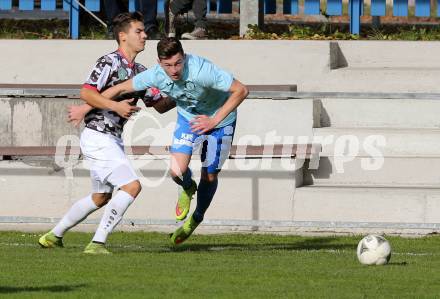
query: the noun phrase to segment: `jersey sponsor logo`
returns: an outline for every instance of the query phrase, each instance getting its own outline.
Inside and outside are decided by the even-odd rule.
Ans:
[[[192,147],[193,145],[192,141],[190,140],[174,138],[173,142],[173,146],[185,145],[186,146]]]
[[[195,89],[195,85],[194,83],[190,81],[186,81],[185,84],[185,90],[186,88],[189,92],[190,91]]]
[[[126,80],[128,75],[128,74],[127,70],[121,67],[121,68],[118,69],[118,79],[121,80]]]
[[[182,133],[180,139],[188,140],[192,141],[194,135],[192,134],[186,133]]]

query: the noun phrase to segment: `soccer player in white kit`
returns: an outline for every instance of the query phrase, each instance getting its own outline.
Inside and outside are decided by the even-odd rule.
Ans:
[[[83,253],[94,254],[110,254],[105,245],[108,236],[121,220],[125,212],[141,191],[141,185],[135,172],[124,152],[124,146],[121,137],[123,127],[129,117],[141,108],[136,106],[137,99],[143,98],[146,92],[128,94],[113,101],[111,107],[92,107],[86,104],[79,106],[86,113],[85,120],[85,127],[81,134],[80,143],[82,152],[89,164],[92,184],[92,193],[74,203],[70,209],[53,229],[41,237],[38,242],[43,248],[63,247],[63,237],[66,232],[102,206],[106,206],[102,218],[91,242],[86,247]],[[119,46],[117,50],[99,58],[82,88],[80,94],[82,99],[88,103],[101,94],[106,95],[105,90],[129,79],[146,69],[143,65],[134,62],[136,55],[143,51],[147,37],[144,31],[143,19],[140,13],[122,13],[113,20],[114,34]],[[113,196],[113,189],[117,190]]]

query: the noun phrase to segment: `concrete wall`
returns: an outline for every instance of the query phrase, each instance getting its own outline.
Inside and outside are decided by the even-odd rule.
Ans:
[[[27,221],[35,223],[50,222],[62,216],[74,202],[90,193],[90,180],[87,168],[80,160],[72,169],[61,169],[50,161],[32,160],[26,159],[22,162],[0,161],[0,193],[2,193],[0,215],[0,229],[7,218],[15,218],[17,222]],[[302,181],[302,169],[296,170],[302,166],[292,161],[289,168],[280,164],[280,160],[274,161],[268,171],[259,171],[261,162],[229,160],[221,174],[221,181],[214,201],[206,216],[208,224],[216,221],[226,226],[232,221],[264,221],[268,220],[285,221],[292,220],[292,199],[296,185],[300,185]],[[136,223],[143,221],[148,221],[164,229],[175,224],[173,213],[178,190],[174,182],[166,176],[169,160],[153,160],[133,159],[132,163],[137,170],[144,188],[140,195],[128,211],[125,218]],[[199,178],[199,159],[191,163],[195,178]],[[94,223],[99,222],[100,213],[95,213],[88,218],[89,222]],[[151,227],[139,226],[143,229],[151,229]],[[48,229],[53,224],[45,224]],[[247,170],[242,170],[247,165]],[[30,221],[38,217],[38,220]]]
[[[203,56],[233,73],[240,80],[248,84],[295,84],[301,77],[310,77],[310,66],[318,67],[320,72],[324,70],[328,63],[328,43],[322,43],[307,42],[293,43],[288,41],[272,43],[271,41],[222,41],[183,41],[183,45],[186,52]],[[0,83],[54,83],[79,84],[83,82],[91,69],[97,58],[104,54],[116,50],[116,43],[112,41],[83,41],[63,40],[43,41],[21,40],[0,40],[0,51],[7,57],[13,57],[17,58],[4,61],[4,73],[0,75]],[[144,52],[138,56],[137,61],[149,67],[156,63],[156,41],[149,41]],[[31,49],[33,55],[28,55]]]
[[[440,113],[440,103],[435,100],[423,100],[419,103],[402,99],[342,99],[307,99],[283,101],[247,99],[240,109],[235,144],[260,144],[322,141],[323,147],[317,170],[297,160],[228,160],[221,175],[221,183],[203,230],[220,230],[311,231],[401,232],[417,233],[440,230],[440,207],[437,203],[440,194],[438,168],[440,157],[438,137],[440,133],[435,115]],[[74,201],[88,193],[90,185],[87,169],[80,163],[45,161],[27,157],[22,161],[0,161],[0,192],[1,196],[0,228],[48,229]],[[73,134],[75,140],[78,131],[65,122],[65,108],[79,100],[52,98],[5,98],[0,101],[3,107],[1,117],[3,142],[15,145],[55,145],[60,137]],[[123,229],[137,229],[170,230],[175,226],[172,213],[177,194],[177,187],[166,175],[168,163],[167,157],[148,157],[142,156],[132,160],[141,177],[145,190],[127,214],[127,222],[136,224]],[[126,125],[125,144],[143,144],[162,145],[169,144],[174,125],[175,111],[162,115],[145,109]],[[386,141],[383,145],[375,144],[378,156],[372,156],[363,143],[371,136],[380,136]],[[383,159],[383,165],[376,169],[366,169],[363,165],[371,163],[376,159]],[[81,229],[92,230],[99,217],[98,213],[89,219],[91,224]],[[39,223],[41,226],[10,226],[12,222]],[[359,147],[356,153],[348,150],[353,139]],[[200,167],[196,159],[191,167],[196,170]],[[331,142],[325,142],[331,136]]]
[[[0,98],[0,107],[1,111],[0,120],[0,144],[3,146],[35,146],[39,145],[44,146],[56,145],[59,138],[65,135],[78,135],[80,131],[66,122],[67,118],[67,106],[79,103],[83,101],[64,98]]]
[[[416,104],[413,99],[307,99],[283,101],[247,99],[239,110],[238,126],[235,144],[262,144],[322,141],[323,147],[317,170],[299,160],[229,160],[224,168],[218,193],[202,230],[217,231],[223,230],[305,231],[370,232],[411,233],[432,232],[440,228],[440,206],[436,204],[440,192],[438,169],[440,155],[436,114],[440,113],[440,103],[435,100],[423,100]],[[79,162],[71,164],[69,160],[47,161],[27,157],[22,161],[0,161],[0,192],[1,196],[0,228],[48,229],[74,201],[88,193],[90,185],[87,168]],[[77,136],[78,131],[65,122],[65,110],[68,105],[79,101],[74,99],[44,98],[6,98],[1,100],[3,108],[0,120],[4,125],[2,136],[4,142],[16,145],[55,145],[64,134]],[[127,214],[127,229],[171,230],[175,226],[172,213],[177,194],[177,187],[167,176],[168,158],[143,156],[134,158],[132,162],[138,170],[144,187],[142,194]],[[176,111],[161,115],[146,109],[126,124],[125,144],[141,145],[145,144],[160,145],[170,144]],[[384,145],[376,145],[378,156],[372,156],[363,144],[371,136],[383,136]],[[383,158],[384,163],[379,169],[365,169],[364,164]],[[99,213],[89,219],[90,224],[80,229],[92,230],[99,217]],[[346,151],[352,140],[358,141],[359,152]],[[39,223],[39,226],[10,226],[12,222]],[[196,170],[200,167],[196,159],[191,167]],[[396,211],[396,205],[402,208]]]
[[[247,84],[298,84],[298,91],[407,92],[440,92],[440,87],[435,80],[440,73],[440,60],[437,54],[440,47],[440,42],[340,41],[229,41],[211,40],[209,41],[184,41],[183,45],[187,52],[204,56],[233,73],[235,77]],[[100,55],[116,49],[114,41],[60,40],[0,40],[0,51],[6,59],[2,60],[2,71],[0,75],[0,83],[56,83],[79,84],[84,81],[92,65]],[[140,54],[137,60],[147,66],[153,65],[156,61],[155,47],[157,42],[149,41],[144,52]]]

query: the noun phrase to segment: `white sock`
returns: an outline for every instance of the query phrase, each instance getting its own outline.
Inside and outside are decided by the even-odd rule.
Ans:
[[[55,227],[52,231],[58,237],[63,237],[66,231],[70,229],[85,219],[91,213],[98,209],[97,205],[93,201],[91,195],[88,196],[75,202],[69,210]]]
[[[106,207],[103,215],[97,230],[92,240],[94,242],[105,243],[108,236],[122,219],[123,215],[134,200],[132,196],[123,190],[119,190],[115,196],[110,200]]]

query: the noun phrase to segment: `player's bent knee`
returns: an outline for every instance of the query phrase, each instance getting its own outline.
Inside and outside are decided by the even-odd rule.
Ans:
[[[181,175],[187,171],[190,161],[191,155],[184,154],[180,153],[172,153],[171,160],[170,175],[173,177],[180,177]]]
[[[217,180],[218,174],[216,173],[212,173],[202,172],[201,177],[201,179],[211,183],[215,182]]]
[[[126,192],[135,198],[139,194],[142,189],[142,187],[139,181],[140,180],[136,180],[132,182],[130,182],[130,183],[120,187],[120,189]]]
[[[182,167],[180,168],[172,168],[169,170],[169,174],[174,180],[174,178],[178,178],[182,177],[182,176],[188,169],[188,167]]]
[[[106,205],[111,198],[112,197],[112,193],[96,193],[92,194],[92,199],[96,206],[100,208],[101,207]]]
[[[180,175],[175,172],[176,171],[170,170],[169,169],[169,174],[174,181],[176,177],[177,179],[181,174]]]

